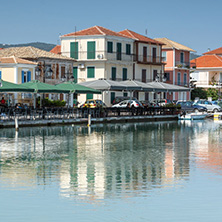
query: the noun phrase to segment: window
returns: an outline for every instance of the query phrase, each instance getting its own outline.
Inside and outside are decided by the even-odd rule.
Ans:
[[[76,59],[78,59],[78,42],[71,42],[70,45],[70,57]]]
[[[94,78],[95,76],[95,67],[87,67],[87,78]]]
[[[121,43],[117,43],[117,60],[121,60],[122,50],[122,44]]]
[[[21,78],[22,76],[21,82],[24,83],[31,81],[31,71],[22,71],[22,75]]]
[[[156,81],[158,76],[157,75],[157,70],[153,70],[153,81]]]
[[[184,52],[181,52],[180,55],[180,61],[183,65],[184,61]]]
[[[78,67],[73,67],[73,71],[74,83],[77,83],[78,79]]]
[[[187,82],[187,73],[184,73],[184,85],[185,85],[189,84]]]
[[[87,94],[87,95],[86,99],[89,100],[89,99],[93,99],[93,94]]]
[[[65,67],[63,65],[61,68],[61,78],[65,78]]]
[[[163,60],[161,61],[166,62],[167,60],[167,55],[166,51],[162,51],[162,54]]]
[[[107,42],[107,52],[109,53],[113,53],[113,42]]]
[[[170,81],[170,73],[164,73],[165,82],[166,81]]]
[[[116,80],[116,67],[112,67],[111,72],[111,76],[112,80]]]
[[[110,97],[110,103],[112,104],[115,98],[115,92],[111,92]]]
[[[123,94],[124,97],[127,97],[128,95],[127,91],[126,93],[125,91]]]
[[[87,42],[87,59],[95,59],[95,41],[89,41],[91,42]]]
[[[126,55],[130,55],[131,53],[131,45],[130,44],[126,44]]]
[[[182,84],[181,83],[181,73],[177,73],[177,77],[178,85]]]
[[[127,68],[123,68],[123,74],[122,78],[123,82],[125,80],[127,80]]]
[[[146,69],[142,69],[142,82],[146,83]]]

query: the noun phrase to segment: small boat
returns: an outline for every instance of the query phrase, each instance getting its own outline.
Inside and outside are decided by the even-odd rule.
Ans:
[[[181,120],[202,120],[204,119],[209,115],[206,113],[195,112],[191,113],[185,113],[185,112],[181,114],[178,114],[178,119]]]
[[[214,113],[214,117],[213,115],[214,118],[213,118],[215,122],[220,122],[221,124],[222,120],[222,113]]]

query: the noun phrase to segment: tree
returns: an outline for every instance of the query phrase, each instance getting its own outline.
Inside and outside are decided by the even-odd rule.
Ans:
[[[218,98],[218,90],[214,88],[208,88],[207,91],[207,97],[211,97],[213,101],[214,100],[217,100]]]
[[[202,88],[196,88],[192,90],[191,93],[191,99],[193,100],[197,97],[199,97],[201,99],[207,99],[207,91]]]

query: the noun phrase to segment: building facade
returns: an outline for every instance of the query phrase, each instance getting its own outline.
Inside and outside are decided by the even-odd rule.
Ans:
[[[210,88],[215,88],[219,90],[221,90],[222,80],[222,47],[205,53],[202,56],[195,59],[191,60],[191,65],[194,69],[194,72],[192,73],[192,77],[196,82],[195,81],[195,86],[207,89]]]
[[[163,72],[163,64],[161,58],[162,53],[161,48],[163,44],[159,42],[138,34],[129,30],[125,30],[121,32],[115,32],[100,26],[95,26],[90,28],[72,33],[61,36],[61,51],[62,55],[76,59],[77,61],[74,66],[73,71],[76,82],[90,81],[102,78],[109,79],[116,81],[122,81],[130,79],[148,82],[156,78],[158,74]],[[108,105],[110,105],[116,96],[129,96],[127,92],[107,92],[103,97],[104,102]],[[101,95],[79,95],[78,100],[81,102],[91,98],[101,99]],[[154,94],[136,93],[133,95],[139,99],[150,99]]]
[[[164,59],[165,64],[164,77],[166,83],[187,87],[189,87],[190,79],[190,52],[195,52],[194,50],[188,47],[166,38],[157,38],[155,39],[165,44],[162,48],[162,55]],[[175,92],[173,93],[169,93],[167,96],[168,99],[175,100],[190,100],[190,92]]]

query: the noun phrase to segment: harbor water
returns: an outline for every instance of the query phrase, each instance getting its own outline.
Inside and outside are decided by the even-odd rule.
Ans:
[[[0,215],[1,221],[11,222],[30,221],[35,222],[56,221],[104,221],[131,222],[148,221],[220,221],[222,217],[221,205],[222,197],[222,124],[209,120],[205,121],[180,121],[147,123],[111,124],[92,125],[91,127],[83,126],[71,126],[20,128],[18,132],[13,129],[0,129]]]

